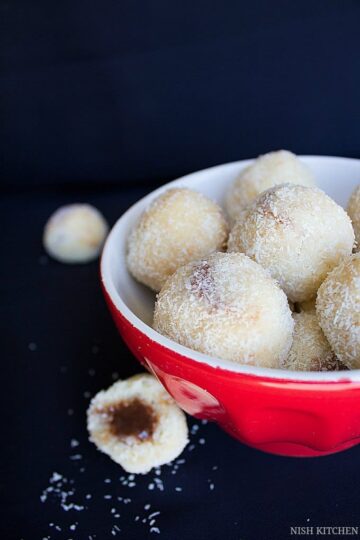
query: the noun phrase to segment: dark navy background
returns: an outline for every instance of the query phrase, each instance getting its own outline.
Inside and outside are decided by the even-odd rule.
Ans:
[[[111,225],[136,200],[164,181],[199,168],[284,147],[300,153],[360,156],[360,4],[357,0],[295,1],[182,1],[0,0],[0,179],[5,192],[0,201],[1,264],[0,269],[1,385],[0,538],[6,540],[84,540],[112,540],[112,501],[103,499],[105,494],[132,496],[132,504],[121,508],[119,539],[157,538],[146,526],[133,521],[149,501],[161,513],[159,517],[160,537],[169,540],[279,540],[290,538],[290,526],[359,526],[360,447],[326,458],[301,460],[265,455],[243,446],[212,424],[200,429],[207,443],[185,453],[186,463],[173,477],[165,467],[166,492],[149,492],[145,477],[132,490],[119,485],[120,468],[100,453],[87,440],[85,415],[90,396],[113,383],[113,376],[126,377],[141,370],[115,330],[100,291],[97,262],[83,266],[64,266],[44,257],[40,236],[48,216],[60,205],[82,200],[98,206]],[[54,470],[75,481],[75,499],[82,502],[87,492],[93,495],[86,513],[64,512],[55,498],[40,503],[40,496]],[[80,452],[82,461],[71,461],[70,454]],[[72,437],[80,442],[79,448],[70,448]],[[105,477],[113,480],[111,485],[104,484]],[[69,527],[78,520],[75,533]]]
[[[174,2],[162,0],[63,0],[57,3],[46,0],[1,0],[1,118],[0,133],[1,177],[8,184],[84,183],[109,182],[123,185],[157,183],[206,166],[248,157],[276,148],[285,147],[301,153],[359,156],[360,88],[360,52],[359,44],[360,5],[357,0],[319,0],[315,2],[279,0],[227,1],[202,0]]]

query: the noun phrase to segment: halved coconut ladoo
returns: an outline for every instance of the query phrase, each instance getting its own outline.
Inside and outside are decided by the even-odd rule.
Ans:
[[[144,474],[148,472],[154,467],[162,465],[173,460],[182,452],[188,441],[188,430],[185,415],[155,377],[148,374],[141,374],[128,379],[116,382],[109,389],[99,392],[92,400],[87,413],[87,425],[91,440],[100,450],[108,455],[128,472]]]

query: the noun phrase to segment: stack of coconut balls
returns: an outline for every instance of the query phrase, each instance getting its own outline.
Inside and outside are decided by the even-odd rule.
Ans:
[[[310,171],[295,155],[287,151],[278,151],[261,156],[240,173],[227,193],[226,208],[231,230],[221,208],[202,194],[186,188],[170,189],[157,198],[143,214],[128,238],[127,264],[130,272],[136,279],[158,293],[155,305],[153,326],[161,334],[187,347],[211,356],[247,365],[305,371],[323,371],[360,368],[360,253],[354,253],[356,245],[355,236],[360,242],[360,185],[349,200],[348,213],[317,187]]]

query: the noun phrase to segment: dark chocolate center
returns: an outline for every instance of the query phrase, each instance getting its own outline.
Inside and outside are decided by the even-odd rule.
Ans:
[[[125,437],[135,437],[141,440],[145,440],[151,438],[155,430],[157,421],[157,417],[152,407],[135,397],[134,399],[120,402],[116,405],[110,407],[108,411],[110,429],[113,435],[120,438]]]

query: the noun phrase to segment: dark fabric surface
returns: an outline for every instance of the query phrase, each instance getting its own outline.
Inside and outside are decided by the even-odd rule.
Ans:
[[[322,459],[297,460],[265,455],[241,445],[212,424],[193,427],[192,441],[181,457],[187,462],[161,468],[164,491],[149,488],[157,476],[153,473],[124,485],[122,470],[87,441],[85,414],[90,397],[118,377],[126,377],[141,370],[119,337],[105,306],[99,286],[98,265],[64,266],[44,257],[40,239],[46,218],[61,204],[77,201],[94,203],[112,224],[130,204],[155,186],[184,173],[218,163],[249,157],[284,146],[298,153],[329,154],[359,157],[360,87],[359,36],[360,3],[355,0],[212,2],[201,0],[195,2],[67,0],[0,0],[0,181],[5,189],[0,201],[1,260],[0,321],[2,332],[1,410],[2,414],[0,540],[82,539],[91,540],[157,538],[157,531],[150,532],[149,513],[160,511],[153,524],[161,530],[160,538],[171,540],[281,540],[290,537],[290,526],[359,525],[359,448]],[[63,510],[56,490],[61,481],[49,482],[55,471],[64,478],[62,491],[76,490],[66,500],[85,507],[83,511]]]
[[[1,180],[9,184],[85,183],[103,181],[122,185],[154,183],[214,164],[253,156],[271,149],[286,147],[298,153],[359,156],[360,87],[359,35],[360,3],[356,0],[319,0],[313,2],[297,0],[211,1],[205,0],[174,2],[165,1],[65,0],[53,3],[46,0],[0,0],[1,119],[0,132]]]
[[[136,486],[122,485],[122,469],[101,453],[87,440],[85,412],[91,395],[111,384],[114,377],[124,378],[141,370],[117,334],[100,292],[97,263],[81,266],[65,266],[43,257],[41,238],[44,223],[51,212],[61,204],[78,200],[94,203],[112,223],[133,202],[144,193],[140,190],[104,190],[98,192],[18,194],[2,198],[0,205],[2,244],[1,312],[2,344],[1,410],[2,416],[1,503],[0,536],[3,540],[76,539],[105,540],[116,537],[129,539],[156,538],[157,532],[149,533],[149,521],[141,523],[151,512],[160,511],[156,519],[161,538],[172,540],[220,540],[282,540],[290,537],[290,526],[343,525],[359,526],[359,470],[360,448],[355,448],[338,455],[314,459],[293,459],[266,455],[248,448],[226,435],[215,424],[200,425],[199,431],[191,436],[192,450],[186,449],[181,457],[186,460],[173,475],[174,466],[161,468],[164,491],[148,489],[156,475],[151,474],[135,479]],[[64,511],[54,493],[48,493],[47,500],[42,503],[40,497],[54,472],[65,476],[76,493],[66,501],[87,506],[83,511]],[[125,504],[116,497],[131,498],[131,503]],[[79,441],[79,446],[71,448],[71,439]],[[29,350],[29,344],[36,344],[36,350]],[[71,459],[78,454],[82,456],[79,460]],[[77,523],[76,531],[69,529]]]

